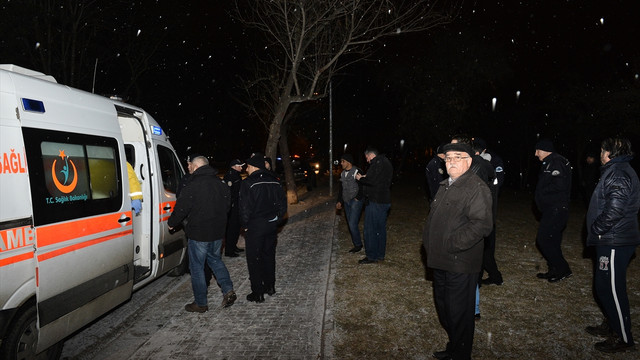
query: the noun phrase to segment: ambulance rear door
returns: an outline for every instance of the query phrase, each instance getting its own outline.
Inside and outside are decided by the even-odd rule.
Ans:
[[[127,157],[133,164],[138,177],[142,183],[143,197],[143,210],[139,216],[134,216],[134,262],[136,270],[136,289],[178,265],[185,254],[186,243],[182,231],[170,233],[166,223],[175,204],[176,198],[175,192],[184,172],[178,161],[174,151],[164,132],[154,119],[141,109],[119,104],[117,106]]]

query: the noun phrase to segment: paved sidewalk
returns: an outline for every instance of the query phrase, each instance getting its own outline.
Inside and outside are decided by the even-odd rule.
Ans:
[[[223,296],[215,284],[209,288],[209,311],[203,314],[189,313],[184,310],[184,305],[193,301],[190,279],[188,275],[177,278],[162,278],[157,281],[167,281],[167,286],[149,296],[140,308],[119,315],[117,310],[107,316],[124,316],[130,319],[114,325],[104,336],[75,356],[71,348],[63,358],[84,359],[304,359],[333,358],[331,342],[332,331],[333,277],[331,266],[332,253],[336,223],[334,197],[329,198],[327,186],[301,195],[301,204],[289,205],[289,219],[279,235],[276,263],[276,294],[260,304],[248,302],[245,297],[251,291],[245,257],[232,258],[224,257],[239,298],[233,306],[223,309],[218,306]],[[133,302],[138,293],[134,293]]]

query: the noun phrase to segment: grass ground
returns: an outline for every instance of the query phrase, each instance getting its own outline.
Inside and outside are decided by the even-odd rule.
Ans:
[[[571,266],[574,276],[562,282],[553,284],[536,278],[535,273],[546,270],[546,263],[534,245],[538,224],[532,211],[532,196],[523,192],[504,190],[499,199],[496,260],[506,282],[501,286],[491,285],[480,288],[482,319],[476,322],[473,359],[640,359],[640,351],[609,356],[593,350],[593,344],[602,340],[591,336],[584,331],[585,326],[598,324],[603,319],[592,295],[592,262],[585,249],[581,235],[585,210],[581,203],[572,204],[571,214],[568,226],[564,233],[563,248],[564,254]],[[344,217],[339,224],[339,243],[335,284],[335,308],[336,334],[334,342],[334,356],[340,359],[430,359],[432,352],[444,349],[447,341],[446,334],[438,322],[432,295],[432,285],[428,278],[421,251],[421,235],[428,213],[428,205],[420,178],[405,178],[397,181],[392,188],[392,207],[388,222],[387,256],[383,264],[359,265],[358,260],[365,256],[363,251],[355,255],[347,252],[352,246]],[[628,288],[634,334],[640,334],[640,261],[634,259],[628,268]]]

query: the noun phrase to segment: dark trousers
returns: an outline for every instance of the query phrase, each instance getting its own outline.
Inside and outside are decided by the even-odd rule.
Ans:
[[[475,325],[475,308],[476,288],[478,281],[478,273],[454,273],[438,269],[434,269],[433,275],[434,297],[436,308],[440,321],[448,336],[449,340],[446,350],[454,360],[466,360],[471,358],[472,349]]]
[[[277,226],[276,222],[268,222],[265,220],[253,220],[249,222],[248,230],[245,234],[246,242],[246,254],[251,287],[252,292],[262,294],[271,287],[275,286],[275,260],[277,233]]]
[[[636,245],[615,247],[609,246],[596,246],[596,264],[594,275],[594,286],[597,298],[602,308],[611,329],[619,335],[620,339],[627,343],[634,343],[631,331],[630,309],[626,285],[626,272],[631,258],[635,252]]]
[[[548,271],[554,274],[563,274],[570,271],[569,265],[563,255],[561,247],[562,235],[567,223],[569,214],[568,207],[559,207],[543,211],[541,218],[536,240],[539,249],[546,260],[548,265]]]
[[[498,268],[495,258],[496,231],[495,223],[492,230],[492,232],[484,239],[483,262],[483,270],[487,272],[489,278],[498,281],[502,281],[502,275]]]
[[[237,204],[233,204],[229,212],[228,216],[226,232],[225,239],[225,254],[229,255],[235,253],[238,248],[237,247],[238,240],[240,233],[240,226],[239,207]]]

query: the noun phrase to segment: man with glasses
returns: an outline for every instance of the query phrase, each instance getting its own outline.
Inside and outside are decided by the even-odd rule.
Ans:
[[[423,245],[427,254],[427,266],[433,270],[434,299],[437,313],[448,336],[448,342],[445,350],[436,352],[432,355],[439,359],[470,359],[472,350],[475,322],[475,308],[476,290],[482,265],[483,253],[483,238],[491,232],[493,226],[492,203],[491,193],[486,183],[470,170],[472,162],[473,151],[469,145],[461,143],[452,143],[444,146],[446,168],[450,177],[442,182],[431,207],[423,235]]]

